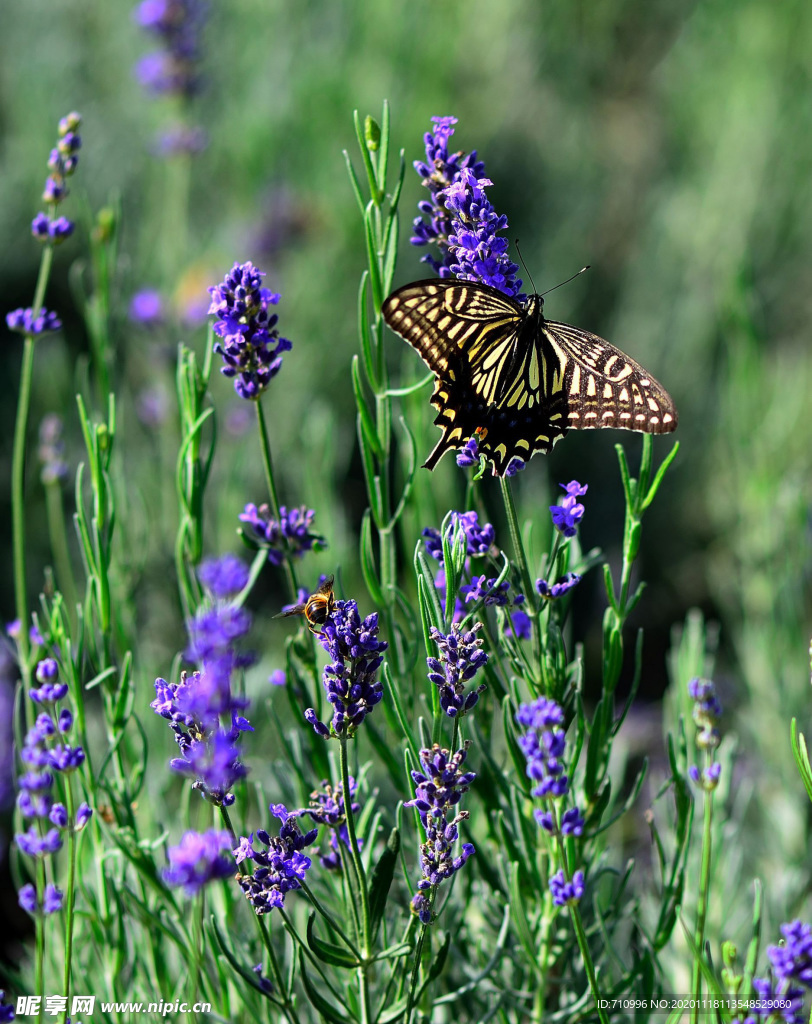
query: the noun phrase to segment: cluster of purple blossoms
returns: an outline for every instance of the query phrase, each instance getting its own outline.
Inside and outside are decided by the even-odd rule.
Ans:
[[[6,315],[6,322],[9,329],[14,332],[26,335],[38,335],[55,332],[61,329],[62,323],[56,313],[42,309],[35,315],[32,307],[27,308],[19,308]]]
[[[251,628],[251,617],[247,610],[218,600],[212,605],[204,605],[188,625],[190,641],[184,657],[200,666],[200,670],[189,674],[181,672],[179,683],[169,683],[161,677],[155,681],[156,698],[149,706],[169,722],[183,757],[170,760],[170,769],[195,780],[194,787],[214,804],[228,806],[234,802],[233,785],[248,773],[240,758],[239,740],[242,732],[254,730],[242,713],[248,704],[247,699],[233,692],[233,673],[253,663],[253,655],[239,652],[236,644]],[[212,589],[217,588],[222,596],[236,592],[245,576],[234,564],[237,560],[230,555],[216,563],[208,563],[203,575]]]
[[[230,853],[231,840],[228,832],[221,830],[211,829],[203,833],[188,830],[182,837],[179,845],[168,848],[167,855],[170,867],[163,871],[164,880],[171,886],[183,886],[188,896],[194,896],[208,883],[234,875],[234,858]]]
[[[316,711],[310,708],[305,711],[305,718],[322,738],[351,736],[383,696],[382,683],[375,677],[383,661],[382,653],[388,648],[387,642],[378,639],[378,614],[374,613],[361,620],[355,600],[336,601],[333,611],[324,623],[318,640],[332,660],[324,669],[323,684],[327,692],[327,699],[334,709],[329,727],[318,719]]]
[[[694,702],[692,717],[699,730],[696,737],[696,746],[710,757],[721,741],[718,723],[722,713],[722,707],[716,695],[715,686],[711,680],[692,678],[688,684],[689,693]],[[693,782],[709,793],[717,787],[721,773],[721,764],[713,761],[701,770],[695,765],[689,766],[688,773]]]
[[[331,829],[328,852],[318,854],[322,867],[328,870],[342,871],[339,842],[349,851],[350,847],[350,839],[346,821],[346,809],[342,782],[334,787],[326,780],[322,780],[320,789],[312,791],[309,808],[295,812],[296,816],[308,815],[317,826],[326,825]],[[354,799],[357,789],[357,783],[353,777],[349,777],[349,791],[352,815],[357,815],[361,806]],[[362,839],[356,839],[359,851],[363,844]]]
[[[221,284],[208,289],[212,299],[207,313],[216,317],[214,331],[223,341],[216,344],[214,350],[222,357],[224,364],[220,371],[226,376],[235,378],[235,389],[238,395],[247,400],[257,400],[282,367],[282,353],[292,348],[291,342],[280,336],[275,327],[279,317],[269,312],[269,307],[278,303],[280,296],[261,286],[262,273],[249,262],[242,264],[236,263]]]
[[[574,480],[569,483],[559,485],[567,492],[560,505],[549,506],[554,526],[566,537],[571,537],[576,534],[578,525],[584,514],[586,508],[576,500],[587,493],[588,485],[581,485]]]
[[[69,472],[69,467],[65,457],[65,444],[63,438],[63,421],[57,414],[52,413],[45,416],[40,424],[39,435],[38,457],[42,465],[41,474],[41,482],[46,485],[54,483],[65,478]]]
[[[42,198],[48,209],[48,213],[40,212],[33,218],[31,225],[32,234],[37,239],[52,246],[59,244],[74,232],[74,223],[63,216],[56,217],[57,208],[68,194],[66,181],[74,172],[78,163],[77,153],[81,146],[81,139],[77,130],[81,122],[80,116],[74,111],[60,120],[58,127],[58,139],[56,147],[51,151],[48,163],[48,173]],[[57,313],[41,308],[27,307],[14,310],[6,315],[7,326],[12,331],[30,336],[35,336],[60,330],[62,325]]]
[[[77,132],[82,120],[78,113],[72,112],[59,121],[57,146],[50,153],[48,164],[49,175],[46,181],[42,199],[49,208],[49,214],[39,212],[32,221],[31,226],[32,235],[41,242],[57,245],[72,235],[75,224],[63,216],[56,217],[57,206],[66,198],[68,192],[66,179],[73,174],[78,163],[78,152],[81,147],[81,138]]]
[[[737,1018],[732,1024],[756,1024],[761,1021],[780,1019],[788,1024],[804,1024],[807,1018],[804,1008],[805,991],[812,991],[812,928],[798,920],[780,926],[784,941],[782,945],[768,947],[768,955],[772,969],[769,978],[753,978],[753,987],[758,1003],[745,1019]]]
[[[572,905],[579,903],[585,890],[584,873],[580,870],[575,872],[571,881],[566,880],[565,872],[561,869],[549,879],[549,887],[553,897],[553,903],[559,906]]]
[[[522,282],[515,277],[518,268],[507,256],[508,241],[499,234],[508,228],[507,218],[496,214],[484,191],[492,182],[484,176],[484,163],[477,160],[475,151],[466,156],[461,151],[450,155],[447,147],[458,119],[452,117],[433,117],[434,131],[425,134],[426,161],[416,161],[414,166],[430,193],[430,200],[421,201],[417,208],[430,219],[426,222],[421,215],[414,222],[411,244],[421,246],[433,243],[439,247],[440,259],[428,254],[422,258],[442,277],[454,276],[487,284],[521,300],[525,297],[519,294]]]
[[[459,449],[456,458],[457,465],[461,468],[468,468],[480,463],[479,447],[477,437],[474,436],[469,439],[463,447]],[[509,464],[504,475],[507,477],[511,477],[522,471],[526,468],[526,463],[518,457],[514,457]]]
[[[203,562],[198,571],[198,577],[201,583],[209,590],[213,597],[226,599],[239,593],[247,584],[249,577],[249,569],[236,555],[228,554],[218,559],[211,559]]]
[[[477,557],[488,554],[494,545],[495,531],[491,524],[480,525],[476,511],[452,512],[446,531],[446,540],[451,543],[455,531],[460,527],[465,536],[467,555]],[[428,554],[443,565],[443,540],[440,530],[433,528],[425,528],[422,533]]]
[[[543,798],[561,798],[569,791],[569,780],[564,771],[563,757],[566,747],[565,731],[562,727],[564,716],[563,709],[554,701],[541,696],[531,703],[520,705],[515,717],[518,724],[527,731],[517,739],[527,762],[526,772],[528,777],[538,785],[531,791],[533,796]]]
[[[140,289],[133,295],[130,302],[128,313],[130,321],[147,329],[159,326],[164,320],[165,316],[164,301],[160,292],[154,289]]]
[[[523,594],[511,595],[511,582],[507,578],[498,583],[498,577],[488,578],[484,575],[478,576],[473,576],[470,583],[460,587],[460,593],[464,596],[465,603],[482,601],[485,606],[493,606],[504,607],[523,604],[525,599]]]
[[[198,66],[200,54],[200,32],[207,13],[207,5],[199,0],[142,0],[133,13],[136,23],[159,39],[161,49],[147,54],[139,60],[135,68],[136,76],[146,91],[154,95],[172,95],[187,99],[199,91],[200,81]]]
[[[248,503],[238,519],[249,528],[243,531],[244,538],[253,545],[268,549],[268,560],[275,566],[281,565],[286,557],[300,558],[316,545],[320,547],[326,546],[324,538],[312,529],[315,512],[304,505],[289,510],[284,506],[280,507],[278,520],[274,518],[268,505],[264,504],[258,507],[252,503]]]
[[[0,989],[0,1024],[5,1024],[15,1019],[15,1011],[13,1005],[5,1003],[5,991]]]
[[[463,632],[458,624],[453,624],[449,633],[445,635],[435,627],[431,627],[430,634],[439,651],[439,658],[427,657],[428,679],[438,687],[441,707],[448,717],[462,716],[468,713],[478,701],[480,693],[486,688],[484,683],[466,693],[465,687],[488,661],[488,654],[482,649],[483,641],[476,634],[483,624],[475,623],[469,631]]]
[[[471,169],[476,176],[484,174],[484,163],[477,161],[475,151],[467,155],[460,151],[452,154],[448,153],[448,144],[458,119],[452,117],[432,117],[433,129],[425,134],[426,162],[414,161],[414,167],[430,194],[430,199],[421,201],[418,205],[421,214],[429,218],[428,224],[421,215],[414,220],[411,244],[421,246],[436,244],[442,258],[438,260],[432,253],[428,253],[420,259],[429,265],[441,277],[450,277],[453,258],[449,250],[448,239],[453,230],[451,216],[443,200],[445,190],[457,181],[463,169]]]
[[[449,818],[476,777],[474,772],[463,770],[468,744],[454,754],[436,744],[420,751],[420,771],[415,770],[411,772],[415,785],[415,798],[403,805],[416,807],[426,836],[425,842],[420,846],[422,875],[411,903],[412,910],[424,925],[431,924],[435,891],[442,881],[452,876],[476,850],[471,843],[463,843],[459,854],[454,857],[454,847],[459,837],[458,824],[469,817],[468,811],[458,811]]]
[[[565,577],[553,584],[549,584],[547,580],[543,579],[536,580],[536,588],[540,596],[546,600],[554,600],[562,596],[579,583],[581,579],[580,575],[573,573],[567,573]]]
[[[526,730],[517,739],[527,763],[526,774],[535,784],[530,794],[545,801],[544,809],[535,809],[534,815],[541,828],[550,835],[581,836],[585,825],[584,817],[575,805],[559,814],[557,802],[569,792],[569,779],[565,772],[563,759],[566,749],[563,710],[556,702],[540,696],[532,703],[520,705],[515,717],[518,724]],[[575,904],[581,899],[584,889],[584,872],[576,871],[570,880],[562,867],[548,882],[555,905]]]
[[[44,708],[26,734],[20,757],[25,769],[18,779],[17,807],[23,820],[31,823],[26,831],[15,835],[15,842],[23,853],[36,859],[55,854],[62,847],[64,831],[79,832],[92,817],[92,810],[84,801],[71,819],[65,805],[54,800],[53,789],[57,773],[65,776],[79,768],[86,758],[82,746],[70,746],[68,738],[73,726],[73,716],[67,708],[59,709],[57,705],[67,694],[67,685],[57,682],[58,666],[54,659],[48,658],[39,662],[36,672],[38,686],[31,689],[29,695],[34,703]],[[54,913],[63,907],[63,894],[55,885],[49,884],[42,895],[42,903],[38,901],[37,888],[32,884],[26,884],[19,890],[19,905],[29,913]]]
[[[312,862],[302,851],[317,839],[318,827],[303,834],[297,822],[297,812],[291,813],[281,804],[269,807],[273,814],[282,822],[278,837],[271,837],[266,830],[257,830],[256,836],[266,849],[254,850],[254,834],[241,838],[239,845],[233,852],[238,865],[245,859],[253,860],[255,866],[252,874],[238,876],[239,884],[257,915],[267,914],[274,908],[283,908],[285,896],[289,891],[299,889]]]

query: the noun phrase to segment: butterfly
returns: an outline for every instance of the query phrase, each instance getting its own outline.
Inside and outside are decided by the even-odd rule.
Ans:
[[[673,401],[663,386],[635,361],[599,336],[570,325],[544,318],[542,296],[533,293],[523,304],[488,285],[451,278],[418,281],[395,290],[383,303],[382,312],[387,325],[414,347],[436,377],[431,403],[439,412],[434,421],[444,432],[424,465],[432,470],[447,451],[463,446],[471,436],[477,439],[479,452],[492,462],[495,475],[503,476],[514,459],[526,462],[537,452],[548,453],[568,430],[613,427],[652,433],[666,433],[675,430],[679,418]]]
[[[315,634],[319,632],[315,627],[323,625],[335,608],[335,600],[333,590],[334,574],[326,577],[316,592],[308,597],[304,602],[278,614],[274,618],[288,617],[294,615],[303,615],[311,632]]]

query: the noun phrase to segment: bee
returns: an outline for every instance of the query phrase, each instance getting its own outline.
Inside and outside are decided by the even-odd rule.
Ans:
[[[335,600],[333,591],[334,575],[327,576],[316,592],[308,597],[305,602],[299,604],[273,617],[278,618],[296,615],[304,615],[309,629],[314,635],[322,631],[315,626],[321,626],[332,613],[335,607]]]

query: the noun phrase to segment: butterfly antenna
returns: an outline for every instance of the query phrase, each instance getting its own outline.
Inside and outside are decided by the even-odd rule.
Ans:
[[[586,271],[590,269],[590,264],[580,269],[577,273],[572,275],[571,277],[540,294],[543,296],[548,294],[552,291],[568,283],[573,280],[578,276]]]
[[[536,293],[536,287],[529,270],[525,262],[521,253],[518,238],[515,241],[515,246],[521,263],[528,277],[533,288],[533,292]]]

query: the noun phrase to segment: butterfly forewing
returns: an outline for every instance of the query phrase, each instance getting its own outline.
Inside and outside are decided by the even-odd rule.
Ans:
[[[415,282],[392,293],[384,302],[382,312],[388,325],[414,347],[431,370],[439,375],[454,369],[460,354],[464,349],[470,357],[471,351],[484,346],[487,338],[516,328],[522,319],[522,308],[494,289],[454,279],[439,279]]]
[[[654,433],[669,432],[676,427],[677,413],[669,394],[639,364],[596,335],[562,323],[544,320],[540,296],[532,296],[522,305],[487,285],[453,279],[420,281],[397,290],[383,304],[382,311],[388,325],[414,347],[437,377],[431,401],[438,412],[435,422],[444,433],[424,465],[432,470],[446,451],[462,446],[476,432],[480,451],[493,463],[496,474],[503,475],[515,457],[526,462],[537,452],[548,453],[569,428],[617,427]]]

